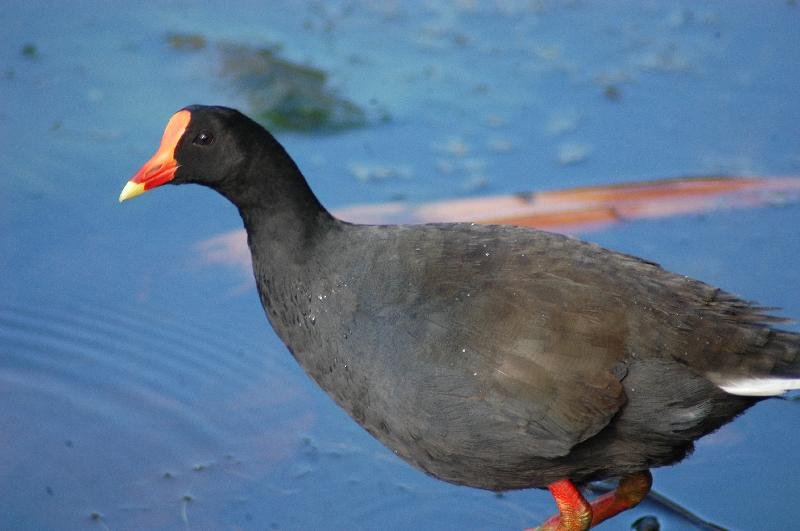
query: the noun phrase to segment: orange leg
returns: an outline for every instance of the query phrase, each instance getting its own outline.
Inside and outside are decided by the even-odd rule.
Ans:
[[[538,531],[584,531],[622,512],[635,506],[642,501],[650,490],[652,483],[652,477],[649,471],[642,471],[622,478],[614,491],[604,494],[589,504],[571,480],[562,480],[552,483],[548,488],[555,500],[559,510],[559,514],[550,518],[535,530]]]
[[[646,470],[621,478],[616,489],[599,497],[591,503],[592,511],[592,527],[618,514],[639,504],[648,494],[652,485],[652,474]]]
[[[571,480],[566,479],[549,484],[548,489],[554,498],[560,513],[550,518],[534,531],[582,531],[590,528],[592,521],[592,508]]]

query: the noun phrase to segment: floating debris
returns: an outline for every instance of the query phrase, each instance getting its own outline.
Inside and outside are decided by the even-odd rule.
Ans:
[[[293,63],[278,56],[276,50],[268,48],[255,49],[236,45],[222,45],[222,75],[233,80],[239,90],[245,92],[254,115],[269,126],[306,132],[339,130],[366,126],[366,113],[359,107],[350,101],[340,97],[327,87],[327,73],[315,67]]]
[[[38,49],[36,45],[31,43],[27,43],[22,47],[21,52],[22,56],[29,59],[33,59],[38,57]]]
[[[280,56],[280,47],[253,47],[240,44],[222,42],[214,46],[218,67],[216,71],[221,77],[232,82],[235,89],[245,95],[249,105],[248,113],[270,128],[315,133],[333,132],[368,125],[368,115],[363,109],[351,101],[339,96],[329,85],[327,72],[314,66],[298,64]],[[209,48],[204,36],[195,34],[170,33],[167,37],[168,46],[176,50],[194,52]],[[388,120],[388,113],[380,108],[375,110],[382,122]]]
[[[105,523],[103,520],[103,515],[96,511],[92,511],[89,516],[90,520],[95,523],[100,525],[104,530],[109,531],[109,527]]]
[[[205,48],[207,44],[206,38],[202,35],[189,33],[171,33],[167,35],[167,44],[172,48],[178,50],[199,50]]]
[[[638,531],[658,531],[661,529],[660,524],[658,520],[655,516],[648,515],[640,518],[633,522],[631,529]]]
[[[621,98],[621,94],[619,88],[615,85],[607,85],[603,90],[603,96],[607,99],[611,101],[617,101]]]
[[[406,179],[410,178],[413,173],[410,167],[404,165],[392,166],[381,164],[370,164],[359,162],[353,162],[348,165],[349,172],[361,182],[380,182],[399,178]]]

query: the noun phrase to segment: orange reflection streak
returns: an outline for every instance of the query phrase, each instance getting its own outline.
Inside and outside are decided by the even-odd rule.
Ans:
[[[637,219],[667,217],[708,212],[722,208],[752,208],[770,204],[796,201],[800,195],[800,177],[740,177],[708,176],[669,179],[578,188],[566,190],[449,200],[413,205],[401,202],[344,207],[333,212],[339,218],[358,223],[418,223],[468,221],[480,223],[514,224],[567,233],[583,232],[600,229],[616,223]],[[240,229],[215,236],[196,245],[205,263],[241,267],[250,274],[250,255],[244,231]]]

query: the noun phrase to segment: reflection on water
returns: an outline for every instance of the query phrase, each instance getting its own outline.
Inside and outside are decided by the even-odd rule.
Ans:
[[[513,224],[566,233],[585,232],[605,228],[617,223],[645,218],[661,218],[711,212],[717,209],[754,208],[776,204],[781,205],[796,202],[800,188],[800,177],[749,178],[695,177],[560,190],[440,201],[416,205],[399,202],[379,204],[346,206],[333,211],[334,215],[346,221],[365,224],[465,222]],[[245,231],[240,229],[225,232],[199,242],[195,246],[204,264],[234,267],[245,273],[248,280],[251,276],[251,258]]]
[[[298,452],[296,434],[310,429],[314,417],[301,405],[305,398],[290,385],[294,377],[285,365],[272,363],[264,351],[230,335],[187,325],[178,320],[89,304],[60,307],[42,304],[27,306],[0,305],[0,388],[6,407],[0,409],[0,424],[4,438],[0,476],[25,488],[3,494],[7,522],[33,527],[60,527],[67,512],[70,527],[95,512],[137,529],[171,525],[191,511],[183,507],[190,499],[194,510],[211,501],[218,506],[231,496],[242,495],[243,484],[266,476],[277,463]]]

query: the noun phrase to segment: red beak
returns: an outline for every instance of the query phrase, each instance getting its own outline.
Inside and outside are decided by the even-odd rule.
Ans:
[[[179,166],[174,156],[177,145],[187,128],[191,119],[190,111],[182,110],[173,115],[169,121],[163,134],[160,146],[156,152],[134,175],[124,187],[119,197],[120,202],[143,193],[148,190],[164,184],[172,180]]]

